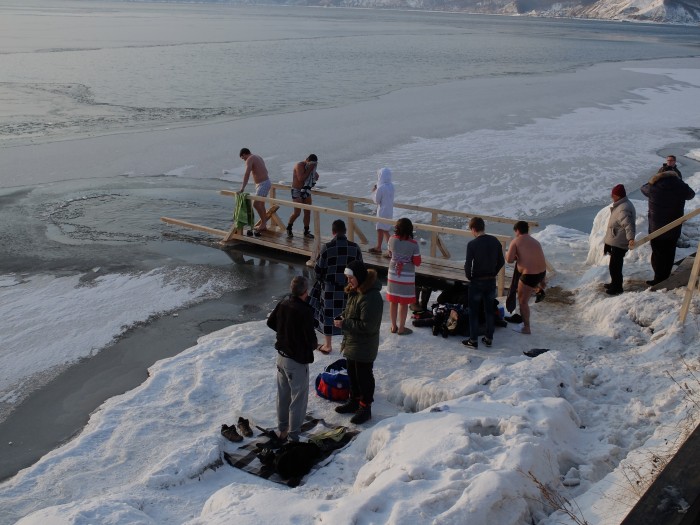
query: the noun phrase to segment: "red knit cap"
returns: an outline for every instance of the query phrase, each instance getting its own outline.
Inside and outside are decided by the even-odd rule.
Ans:
[[[626,191],[624,185],[620,184],[617,184],[617,185],[613,187],[611,194],[612,195],[616,195],[622,198],[626,196]]]

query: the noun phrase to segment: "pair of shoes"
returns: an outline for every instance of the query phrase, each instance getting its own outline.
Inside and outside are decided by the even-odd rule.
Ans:
[[[541,290],[535,294],[535,303],[538,303],[544,300],[545,298],[545,291]]]
[[[349,421],[354,424],[361,424],[371,419],[371,405],[363,405],[361,404],[359,408],[356,412],[354,416]]]
[[[233,442],[241,442],[244,438],[240,435],[239,435],[235,427],[226,425],[227,424],[222,424],[221,429],[221,434],[227,439]]]
[[[349,413],[353,413],[357,411],[360,407],[359,400],[355,399],[350,399],[345,403],[336,407],[335,408],[335,412],[342,414]]]
[[[609,295],[619,295],[623,293],[623,289],[621,288],[613,288],[611,287],[607,289],[605,293]]]
[[[512,330],[518,333],[528,335],[531,333],[529,329],[526,329],[524,323],[521,323],[515,327],[512,328]]]
[[[481,341],[483,342],[486,347],[491,347],[493,342],[493,340],[489,338],[485,337],[483,337]]]
[[[310,239],[314,239],[315,238],[313,234],[307,229],[305,229],[303,235],[306,238]]]
[[[250,426],[249,421],[241,416],[238,420],[237,425],[238,432],[245,437],[253,437],[253,432]]]
[[[413,333],[413,332],[410,328],[404,327],[403,331],[398,331],[397,334],[400,335],[409,335]]]
[[[292,229],[292,224],[288,225],[286,229],[287,233],[287,237],[289,238],[293,238],[294,235]]]
[[[478,347],[478,341],[470,339],[466,339],[462,341],[462,344],[468,347],[477,349]]]
[[[383,250],[372,247],[373,248],[369,248],[368,252],[374,254],[381,255]]]
[[[247,236],[250,237],[256,237],[256,238],[261,236],[261,232],[255,229],[252,229],[247,231]]]
[[[323,344],[319,344],[316,349],[316,350],[325,355],[329,355],[332,351],[332,349],[326,350],[328,349],[325,349]]]

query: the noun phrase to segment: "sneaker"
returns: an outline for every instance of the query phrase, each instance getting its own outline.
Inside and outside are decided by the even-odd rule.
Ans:
[[[290,225],[288,225],[286,230],[287,232],[287,237],[289,238],[293,238],[294,234],[293,236],[292,226]]]
[[[239,417],[237,425],[237,428],[241,435],[245,437],[253,437],[253,432],[249,424],[249,420],[242,417]]]
[[[239,435],[235,427],[226,425],[227,424],[222,424],[221,429],[221,434],[227,439],[233,442],[241,442],[244,438],[240,435]]]
[[[478,341],[469,339],[466,339],[462,341],[462,344],[468,347],[475,348],[475,349],[478,348]]]
[[[483,337],[481,341],[483,342],[486,347],[491,347],[493,342],[493,340],[489,338],[485,337]]]
[[[344,414],[345,413],[355,413],[360,407],[359,401],[356,399],[350,399],[345,403],[336,407],[335,410],[338,413]]]
[[[357,410],[355,414],[350,420],[351,423],[356,424],[361,424],[371,419],[371,405],[360,405],[359,409]]]
[[[304,232],[303,236],[306,238],[310,239],[314,239],[314,235],[307,229],[305,229]]]

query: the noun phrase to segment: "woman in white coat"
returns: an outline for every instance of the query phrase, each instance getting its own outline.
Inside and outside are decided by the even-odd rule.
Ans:
[[[393,225],[394,186],[391,180],[391,170],[385,167],[377,170],[377,183],[373,190],[373,199],[377,206],[377,217],[385,218],[393,221],[389,223],[376,222],[377,240],[376,245],[368,250],[371,254],[382,254],[382,246],[384,239],[388,242]]]

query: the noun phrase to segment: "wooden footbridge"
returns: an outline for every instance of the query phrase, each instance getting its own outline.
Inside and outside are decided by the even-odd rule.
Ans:
[[[372,199],[314,190],[313,195],[317,198],[331,199],[340,203],[339,208],[295,203],[290,198],[284,199],[278,197],[279,190],[290,196],[290,186],[282,184],[273,184],[269,197],[248,196],[249,201],[263,201],[267,208],[267,229],[258,237],[250,236],[233,226],[228,230],[212,228],[162,216],[161,221],[173,225],[204,232],[219,237],[221,246],[244,243],[301,255],[308,257],[307,265],[313,266],[322,244],[330,240],[330,226],[333,220],[340,218],[346,222],[348,239],[366,247],[368,240],[360,225],[367,229],[368,224],[388,221],[369,214],[358,212],[358,208],[366,209],[368,205],[374,207]],[[417,269],[417,276],[439,280],[466,282],[464,270],[464,255],[467,242],[473,238],[470,232],[465,228],[441,226],[440,222],[468,221],[472,216],[480,216],[488,223],[515,224],[515,219],[424,207],[408,204],[394,203],[394,216],[400,218],[403,209],[427,218],[425,223],[413,221],[415,233],[424,232],[429,238],[427,254],[422,248],[422,263]],[[314,239],[307,239],[299,232],[289,239],[286,229],[286,221],[279,218],[278,211],[283,208],[300,208],[311,212]],[[463,248],[460,259],[454,259],[443,240],[446,235],[464,237]],[[389,259],[383,255],[373,254],[363,248],[363,258],[366,264],[375,268],[388,268]],[[499,295],[503,295],[505,284],[505,267],[498,276]],[[491,234],[501,242],[504,251],[512,236]],[[235,198],[238,193],[222,189],[219,194]],[[300,216],[295,223],[300,225],[303,220]],[[539,226],[534,222],[530,222],[530,226]],[[322,230],[326,230],[327,236],[323,235]]]

